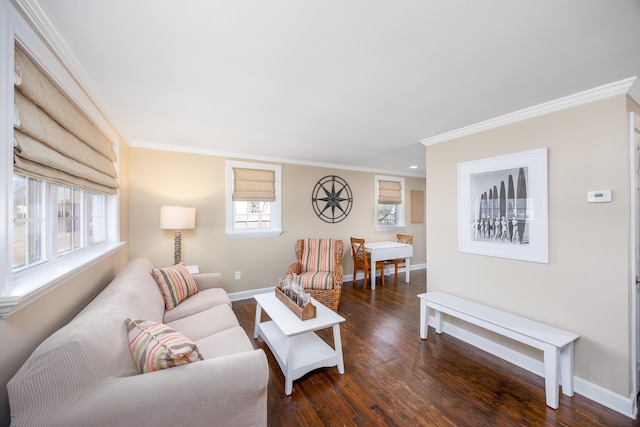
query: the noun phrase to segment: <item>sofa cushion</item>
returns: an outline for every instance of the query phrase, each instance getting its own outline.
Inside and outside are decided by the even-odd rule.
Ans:
[[[230,306],[224,304],[194,314],[185,318],[165,323],[170,327],[196,341],[208,336],[239,325],[238,321]]]
[[[195,343],[169,327],[161,323],[143,320],[126,319],[130,350],[139,373],[145,373],[173,367],[204,360]]]
[[[176,307],[170,311],[166,311],[164,315],[164,321],[165,323],[189,316],[216,306],[224,304],[231,306],[231,302],[228,295],[224,289],[218,288],[213,288],[211,289],[199,289],[198,293],[188,298],[182,302]]]
[[[198,292],[196,284],[191,275],[182,264],[177,264],[172,267],[168,267],[159,269],[152,269],[152,275],[156,280],[165,300],[166,310],[171,310],[188,297]]]
[[[244,330],[241,326],[237,326],[200,339],[196,343],[206,360],[208,359],[250,351],[254,350],[253,345]]]

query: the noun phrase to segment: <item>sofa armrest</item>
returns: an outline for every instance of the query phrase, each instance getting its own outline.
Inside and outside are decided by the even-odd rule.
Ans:
[[[196,274],[192,276],[198,288],[199,289],[222,288],[222,277],[220,273],[199,273],[201,274]]]
[[[186,365],[128,377],[116,377],[106,378],[95,383],[67,407],[43,414],[39,418],[17,416],[11,420],[17,425],[80,426],[112,426],[117,425],[148,426],[175,426],[179,425],[200,426],[222,425],[229,426],[267,426],[267,390],[269,375],[269,368],[266,356],[262,349],[219,357]]]

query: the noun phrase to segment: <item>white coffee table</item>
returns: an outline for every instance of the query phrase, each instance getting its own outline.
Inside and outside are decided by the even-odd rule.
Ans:
[[[261,337],[269,347],[277,361],[285,377],[285,395],[291,395],[293,381],[311,371],[319,368],[337,366],[339,374],[345,374],[339,325],[346,319],[312,298],[312,302],[316,307],[316,318],[303,321],[292,312],[272,293],[266,293],[253,296],[257,302],[254,335],[254,339]],[[334,349],[313,332],[333,326]],[[272,320],[265,322],[260,322],[262,309],[266,312]]]

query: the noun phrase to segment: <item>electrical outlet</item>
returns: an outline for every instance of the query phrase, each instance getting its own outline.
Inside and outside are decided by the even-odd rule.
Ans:
[[[235,274],[235,280],[240,280],[241,278],[241,271],[236,271]]]

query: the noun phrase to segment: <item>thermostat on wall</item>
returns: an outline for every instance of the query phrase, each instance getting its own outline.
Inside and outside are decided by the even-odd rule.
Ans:
[[[589,203],[593,203],[610,202],[611,200],[611,190],[602,190],[600,191],[589,191],[587,194],[587,199]]]

